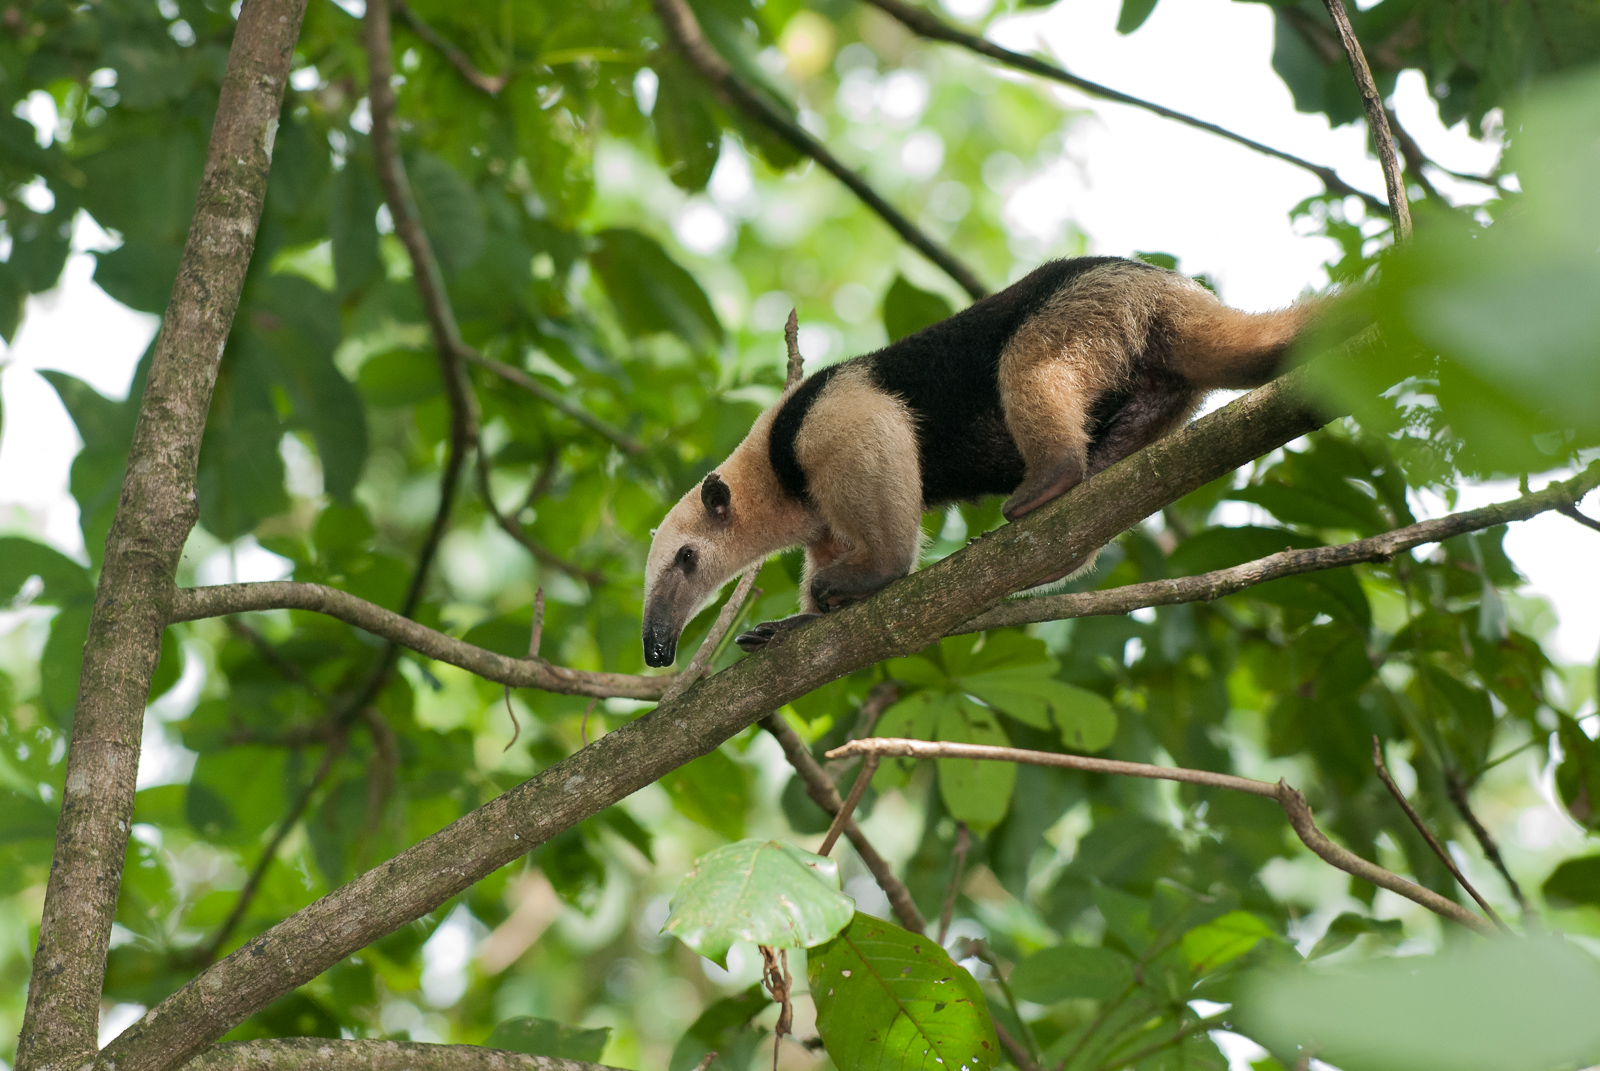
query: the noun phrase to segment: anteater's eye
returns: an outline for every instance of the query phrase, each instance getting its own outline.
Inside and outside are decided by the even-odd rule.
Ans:
[[[697,566],[697,555],[692,546],[684,545],[677,553],[675,557],[675,563],[686,575],[694,572]]]

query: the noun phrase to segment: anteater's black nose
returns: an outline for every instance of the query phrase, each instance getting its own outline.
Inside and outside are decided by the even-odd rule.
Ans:
[[[675,658],[676,648],[676,638],[662,635],[646,628],[643,637],[644,654],[647,665],[658,668],[671,665]]]

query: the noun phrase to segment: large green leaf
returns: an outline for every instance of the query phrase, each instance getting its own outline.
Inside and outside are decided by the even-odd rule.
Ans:
[[[721,131],[711,113],[700,80],[676,60],[670,59],[660,65],[658,91],[651,117],[655,126],[657,144],[665,171],[675,185],[693,191],[704,189],[718,160],[721,144]]]
[[[626,331],[637,338],[661,331],[672,332],[696,348],[712,348],[723,340],[723,330],[706,296],[694,278],[649,237],[632,229],[612,228],[599,232],[590,259]]]
[[[979,832],[985,832],[999,823],[1009,807],[1016,778],[1016,767],[1013,763],[942,757],[937,762],[941,795],[951,816],[965,822]],[[937,738],[942,741],[1009,747],[1010,739],[992,711],[961,695],[945,696],[938,706]]]
[[[442,269],[449,274],[458,271],[475,261],[484,246],[486,231],[482,208],[472,186],[446,161],[430,153],[420,152],[407,157],[406,166],[424,228]]]
[[[1135,983],[1135,968],[1132,960],[1112,948],[1067,944],[1041,949],[1018,963],[1008,982],[1020,999],[1045,1004],[1071,998],[1115,999]]]
[[[1600,855],[1589,855],[1567,860],[1559,865],[1541,887],[1546,900],[1556,906],[1577,905],[1600,906]]]
[[[610,1027],[584,1028],[569,1026],[552,1020],[529,1016],[522,1016],[500,1021],[482,1045],[487,1048],[587,1063],[598,1063],[611,1031]]]
[[[766,1032],[750,1023],[752,1019],[773,1004],[759,983],[743,991],[710,1004],[694,1021],[674,1048],[668,1064],[668,1071],[694,1071],[709,1052],[718,1054],[706,1071],[746,1071],[757,1048]]]
[[[808,948],[833,936],[850,921],[854,903],[840,891],[837,863],[782,842],[751,839],[724,846],[701,858],[685,878],[671,904],[671,912],[664,927],[701,955],[725,966],[726,953],[735,941],[743,940],[773,948]]]
[[[984,996],[976,981],[950,958],[934,940],[858,913],[843,932],[808,955],[807,980],[817,1008],[817,1028],[835,1065],[853,1071],[986,1071],[999,1061],[998,1045]]]
[[[1182,938],[1182,949],[1192,968],[1202,973],[1209,972],[1247,953],[1262,940],[1275,938],[1273,931],[1257,916],[1245,911],[1234,911],[1189,930]]]
[[[733,841],[743,837],[746,814],[749,806],[748,775],[747,770],[720,750],[715,750],[675,769],[660,780],[675,808],[691,820]]]
[[[917,288],[901,275],[896,275],[883,299],[883,321],[891,342],[915,333],[952,315],[955,309],[941,295]]]

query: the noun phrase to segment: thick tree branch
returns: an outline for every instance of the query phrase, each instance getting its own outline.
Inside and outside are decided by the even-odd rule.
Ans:
[[[957,282],[974,300],[986,296],[987,290],[973,272],[879,195],[859,174],[842,163],[819,141],[757,91],[747,85],[706,38],[686,0],[653,0],[656,12],[679,51],[726,102],[746,113],[802,154],[810,157],[847,187],[899,235]]]
[[[1329,841],[1315,825],[1304,796],[1281,780],[1275,784],[1214,772],[996,746],[938,742],[897,738],[877,738],[853,741],[827,753],[830,758],[856,754],[918,758],[964,758],[976,760],[1017,762],[1125,776],[1161,779],[1244,792],[1273,800],[1281,805],[1297,835],[1315,854],[1339,869],[1398,894],[1446,918],[1489,936],[1498,931],[1492,924],[1461,905],[1382,868]]]
[[[19,1070],[84,1063],[95,1053],[106,956],[131,821],[145,705],[159,657],[178,559],[197,516],[195,470],[216,376],[255,243],[284,89],[306,0],[246,0],[235,27],[193,218],[142,398],[116,514],[109,534],[84,650],[59,823],[16,1062]]]
[[[1363,563],[1381,562],[1413,547],[1531,517],[1550,510],[1565,511],[1600,483],[1600,465],[1598,461],[1570,480],[1552,483],[1539,491],[1512,500],[1407,526],[1378,536],[1333,546],[1284,551],[1252,562],[1191,577],[1160,580],[1104,590],[1011,600],[968,621],[954,631],[960,633],[1060,619],[1124,614],[1139,608],[1214,600],[1258,584],[1288,576]]]
[[[463,360],[526,390],[547,404],[610,441],[625,452],[636,455],[642,454],[646,448],[641,442],[571,402],[524,371],[504,362],[488,358],[463,343],[458,345],[458,352]]]
[[[1342,0],[1325,0],[1325,5],[1336,26],[1367,116],[1370,134],[1384,172],[1389,212],[1393,221],[1397,241],[1405,241],[1411,237],[1412,224],[1402,172],[1385,109],[1360,44],[1354,33]]]
[[[813,756],[799,735],[780,714],[773,713],[761,720],[760,725],[777,740],[802,783],[809,798],[831,818],[835,818],[844,804],[833,782]],[[885,894],[900,925],[912,933],[924,933],[927,924],[905,884],[894,874],[891,866],[877,851],[852,817],[844,824],[844,833]]]
[[[179,589],[173,594],[169,623],[277,608],[309,610],[331,616],[433,659],[451,664],[494,682],[567,694],[645,699],[658,699],[674,675],[644,676],[575,670],[550,664],[540,659],[515,659],[469,644],[347,593],[323,585],[291,581],[278,581]]]
[[[1046,506],[864,600],[799,627],[684,694],[606,735],[254,938],[156,1006],[101,1053],[96,1066],[119,1071],[163,1071],[180,1065],[257,1010],[398,926],[415,919],[546,840],[709,751],[777,707],[849,672],[922,648],[1020,588],[1035,585],[1162,507],[1257,457],[1319,427],[1327,418],[1304,403],[1305,373],[1298,370],[1239,399],[1102,472]],[[494,656],[489,661],[508,676],[517,661]],[[538,678],[557,672],[541,664],[527,675]]]
[[[509,80],[509,75],[505,74],[491,76],[479,70],[464,52],[437,32],[402,0],[390,0],[391,9],[403,19],[409,29],[446,59],[468,83],[489,96],[497,96]]]
[[[1305,170],[1319,178],[1331,193],[1359,198],[1376,212],[1388,212],[1384,201],[1345,182],[1333,168],[1315,163],[1264,144],[1220,126],[1079,77],[1058,66],[1031,56],[1006,49],[977,35],[958,30],[930,12],[901,0],[865,0],[887,13],[919,36],[957,45],[1006,65],[1077,89],[1100,98],[1138,108],[1229,140],[1255,151]]]
[[[605,1065],[516,1053],[470,1045],[456,1045],[380,1040],[358,1040],[302,1037],[225,1043],[210,1048],[184,1065],[187,1071],[385,1071],[618,1071]]]

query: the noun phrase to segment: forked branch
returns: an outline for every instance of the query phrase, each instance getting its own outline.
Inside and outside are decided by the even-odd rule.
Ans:
[[[984,761],[1005,761],[1066,768],[1106,774],[1166,780],[1243,792],[1273,800],[1281,806],[1298,836],[1315,854],[1340,870],[1398,894],[1442,916],[1489,936],[1497,931],[1492,924],[1453,901],[1390,872],[1330,841],[1316,826],[1304,796],[1282,780],[1275,784],[1237,776],[1207,771],[1005,747],[892,738],[856,740],[827,753],[829,758],[858,754],[906,757],[921,759],[962,758]]]

